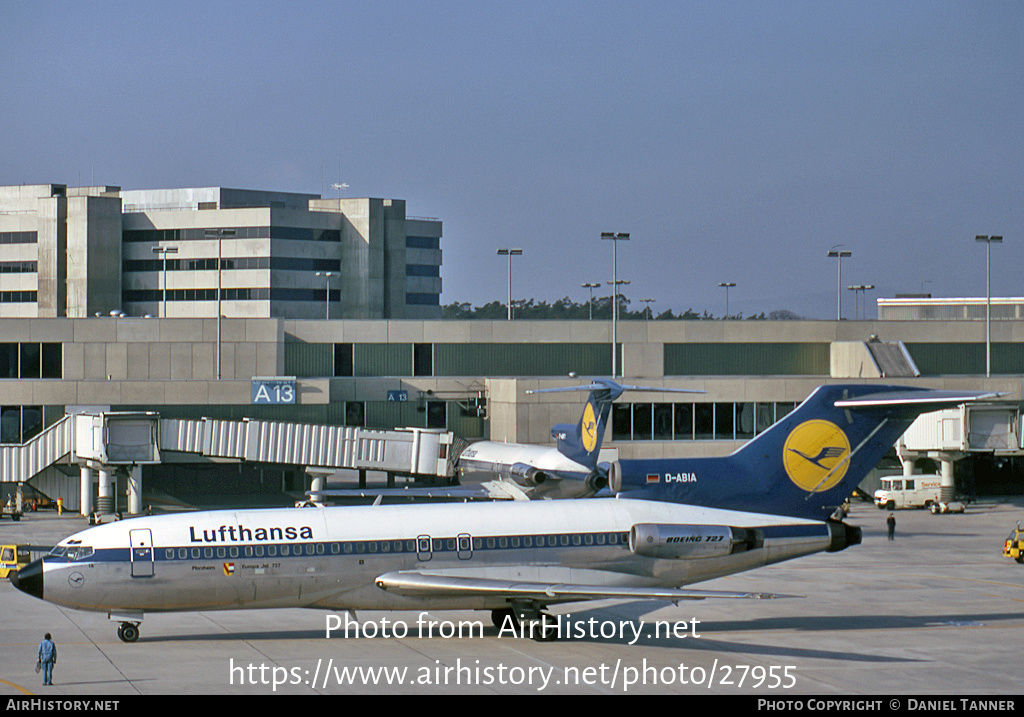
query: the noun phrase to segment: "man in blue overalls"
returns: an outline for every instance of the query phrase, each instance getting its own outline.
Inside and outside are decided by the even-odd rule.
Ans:
[[[43,671],[44,685],[52,685],[52,670],[57,658],[57,650],[55,645],[51,638],[50,632],[46,634],[39,646],[38,659]]]

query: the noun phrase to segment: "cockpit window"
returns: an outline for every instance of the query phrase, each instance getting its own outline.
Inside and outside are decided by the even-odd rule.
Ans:
[[[67,550],[67,546],[61,546],[57,545],[51,550],[49,554],[50,556],[59,557],[64,556]]]

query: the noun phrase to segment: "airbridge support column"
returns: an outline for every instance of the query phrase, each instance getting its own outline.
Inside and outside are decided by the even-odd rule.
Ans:
[[[99,483],[97,503],[97,513],[103,515],[107,515],[114,512],[114,500],[116,484],[112,469],[106,465],[99,468]]]
[[[940,495],[940,500],[944,502],[949,502],[953,500],[955,492],[954,473],[954,461],[961,456],[956,454],[946,453],[939,453],[938,457],[940,461],[941,470]]]
[[[127,506],[129,515],[137,515],[142,513],[142,467],[137,465],[133,465],[127,468],[128,474],[128,479]]]
[[[86,464],[80,465],[80,498],[81,514],[88,517],[93,511],[93,469]]]

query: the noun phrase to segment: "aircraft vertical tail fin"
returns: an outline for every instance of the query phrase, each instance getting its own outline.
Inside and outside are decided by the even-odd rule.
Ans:
[[[551,435],[556,441],[558,451],[573,461],[592,469],[596,468],[603,439],[612,404],[623,392],[622,386],[610,381],[596,382],[590,386],[590,392],[579,421],[575,424],[557,424],[552,427]]]
[[[820,519],[828,518],[879,461],[919,414],[990,397],[996,394],[857,384],[821,386],[790,413],[728,457],[713,458],[616,461],[609,475],[612,491],[631,497]]]
[[[557,424],[552,428],[551,435],[556,441],[558,451],[573,461],[592,469],[596,469],[608,420],[613,402],[626,390],[638,391],[685,393],[704,393],[685,389],[669,389],[665,388],[622,385],[611,379],[593,379],[589,385],[527,391],[527,393],[548,393],[589,390],[590,394],[579,421],[575,424]]]

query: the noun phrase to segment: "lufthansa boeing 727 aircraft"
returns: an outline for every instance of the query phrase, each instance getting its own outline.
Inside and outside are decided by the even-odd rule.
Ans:
[[[695,475],[695,481],[714,481],[706,490],[721,495],[721,504],[747,504],[749,491],[755,490],[756,513],[679,504],[672,483],[611,498],[580,500],[214,511],[130,519],[90,528],[60,542],[50,554],[11,575],[16,587],[29,595],[71,608],[104,612],[120,623],[119,638],[132,643],[145,613],[226,609],[302,607],[342,610],[490,609],[496,625],[516,618],[533,631],[550,605],[603,598],[682,599],[771,597],[761,594],[693,590],[691,584],[822,551],[837,551],[860,542],[860,528],[827,518],[919,414],[976,399],[983,395],[863,385],[821,387],[788,416],[733,456],[749,452],[735,477],[727,471]]]
[[[463,487],[486,480],[486,485],[495,480],[516,485],[530,498],[573,498],[590,496],[607,486],[608,470],[606,465],[599,465],[598,460],[612,403],[625,391],[688,393],[704,393],[696,390],[622,385],[612,380],[597,378],[588,385],[526,391],[527,394],[590,391],[579,422],[575,424],[557,424],[550,431],[556,443],[555,447],[493,441],[474,442],[457,459],[457,469]]]

